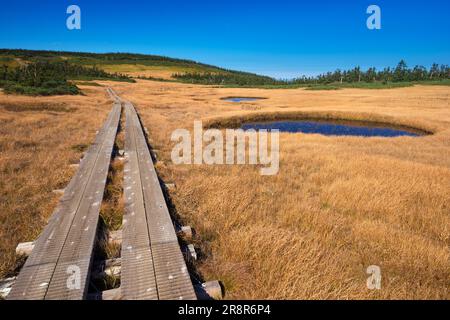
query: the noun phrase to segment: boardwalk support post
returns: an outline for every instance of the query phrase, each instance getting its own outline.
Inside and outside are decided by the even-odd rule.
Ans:
[[[210,281],[200,284],[194,285],[194,289],[199,300],[218,300],[222,299],[224,295],[223,292],[222,287],[219,281],[215,280],[214,281]]]
[[[165,189],[169,191],[177,189],[176,188],[176,187],[175,183],[164,183],[164,185]]]
[[[12,277],[1,280],[0,281],[0,299],[6,299],[7,296],[11,290],[12,286],[15,282],[16,281],[16,277]]]
[[[65,190],[66,189],[56,189],[52,191],[54,193],[59,195],[63,195]]]
[[[178,236],[179,236],[186,240],[191,240],[193,237],[194,232],[192,228],[189,226],[181,226],[177,231]]]
[[[19,256],[24,256],[26,257],[30,255],[34,247],[34,242],[22,242],[24,243],[19,243],[16,248],[16,255]],[[120,245],[122,241],[122,232],[123,231],[119,230],[117,231],[113,231],[109,233],[108,238],[108,243],[111,244],[116,245]]]
[[[197,254],[195,248],[193,244],[189,244],[183,248],[184,256],[185,254],[185,259],[188,261],[196,261],[197,259]]]
[[[223,298],[224,294],[222,287],[219,281],[215,280],[214,281],[210,281],[200,284],[194,285],[195,294],[199,300],[220,300]],[[112,289],[97,293],[88,295],[89,300],[122,300],[121,287]]]
[[[23,243],[19,243],[17,246],[15,251],[17,256],[29,256],[31,252],[34,247],[34,242],[25,242]]]

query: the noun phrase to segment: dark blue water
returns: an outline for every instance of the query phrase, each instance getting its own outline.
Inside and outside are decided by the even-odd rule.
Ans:
[[[278,129],[282,132],[298,133],[297,132],[313,134],[321,134],[331,136],[352,136],[375,137],[386,137],[409,136],[415,137],[423,134],[416,132],[376,125],[361,124],[353,122],[344,122],[346,123],[336,122],[313,121],[305,120],[300,120],[298,121],[278,121],[270,122],[248,123],[243,124],[241,128],[245,130],[250,129],[265,129],[269,130],[274,129]]]
[[[238,102],[253,101],[261,99],[261,98],[242,97],[229,97],[231,98],[227,98],[223,99],[223,100],[231,102]]]

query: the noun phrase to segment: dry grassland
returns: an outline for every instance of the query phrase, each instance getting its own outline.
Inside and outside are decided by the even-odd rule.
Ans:
[[[122,73],[134,77],[154,77],[166,79],[171,79],[172,74],[178,71],[170,67],[160,66],[162,67],[130,64],[122,64],[120,65],[105,65],[100,67],[107,72],[113,73],[116,72]]]
[[[160,159],[157,168],[165,181],[176,183],[177,187],[171,194],[178,215],[198,231],[198,245],[206,257],[198,268],[205,279],[221,279],[225,285],[228,298],[323,299],[385,298],[392,299],[431,298],[448,299],[450,276],[450,88],[420,86],[409,88],[382,90],[347,89],[338,91],[232,89],[140,81],[137,85],[113,84],[120,95],[134,102],[150,132],[151,142]],[[274,176],[260,176],[258,167],[244,166],[172,165],[170,159],[172,130],[179,128],[193,129],[193,120],[226,124],[231,116],[250,118],[258,115],[270,118],[279,113],[315,116],[319,114],[339,118],[383,121],[412,126],[435,132],[431,136],[386,138],[336,137],[285,133],[280,135],[280,172]],[[366,267],[377,264],[382,270],[382,290],[371,291],[366,288]],[[221,100],[225,96],[255,96],[269,99],[237,104]]]
[[[100,68],[107,72],[112,73],[118,72],[119,73],[126,74],[132,77],[148,77],[159,78],[169,80],[173,79],[172,75],[176,73],[200,72],[205,70],[198,68],[193,67],[171,66],[151,66],[140,64],[123,64],[117,65],[111,64],[113,65],[101,65]]]
[[[86,96],[32,97],[28,97],[0,94],[0,278],[10,274],[20,262],[16,260],[14,251],[17,244],[24,241],[33,241],[39,234],[53,211],[59,196],[51,191],[66,187],[76,169],[69,165],[79,162],[83,152],[93,140],[97,131],[101,126],[111,108],[111,103],[102,87],[81,87]]]
[[[450,277],[450,87],[428,86],[383,90],[346,89],[337,91],[231,89],[145,81],[136,84],[109,82],[119,95],[134,102],[150,133],[151,143],[158,155],[157,170],[165,182],[175,182],[177,188],[170,192],[178,216],[197,231],[196,243],[204,256],[197,268],[206,280],[219,279],[225,283],[227,298],[322,299],[386,298],[393,299],[447,299]],[[75,97],[33,98],[0,95],[0,106],[19,106],[46,105],[47,110],[18,112],[0,108],[0,257],[2,276],[15,265],[14,248],[18,241],[30,241],[38,235],[55,206],[57,198],[51,190],[65,186],[73,172],[69,164],[78,160],[81,154],[78,147],[90,143],[111,107],[102,87],[82,87],[87,96]],[[284,133],[280,135],[280,172],[274,176],[260,176],[258,166],[173,165],[170,160],[172,130],[179,128],[192,129],[194,120],[227,125],[232,117],[272,117],[277,113],[311,115],[394,122],[433,131],[434,135],[419,137],[378,138],[338,137]],[[366,267],[379,264],[382,272],[382,289],[373,291],[366,289]],[[269,99],[242,103],[232,103],[219,99],[227,96],[255,96]],[[65,111],[48,110],[49,106],[70,109]],[[116,221],[109,223],[116,229]]]

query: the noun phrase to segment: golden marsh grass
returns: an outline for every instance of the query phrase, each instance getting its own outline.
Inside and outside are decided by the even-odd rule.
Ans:
[[[198,244],[206,255],[199,268],[205,279],[221,279],[225,285],[228,298],[247,299],[261,298],[290,299],[354,299],[359,298],[412,299],[447,299],[450,274],[450,130],[449,87],[418,87],[383,90],[348,89],[333,91],[234,89],[151,82],[140,82],[134,86],[126,84],[114,86],[119,94],[135,103],[149,131],[154,148],[159,150],[160,163],[156,166],[163,178],[175,182],[178,188],[171,194],[179,216],[198,231]],[[378,121],[420,128],[436,134],[417,138],[410,137],[382,138],[343,137],[282,133],[280,137],[280,172],[274,176],[260,176],[258,167],[246,166],[171,165],[170,154],[173,144],[170,140],[171,131],[177,128],[192,129],[194,120],[225,125],[233,118],[254,118],[256,114],[271,119],[278,113],[297,115],[327,115],[332,118]],[[370,291],[366,286],[368,265],[380,265],[382,273],[382,290]],[[227,96],[264,97],[269,99],[242,103],[231,103],[220,99]]]
[[[157,169],[163,180],[175,182],[177,188],[169,192],[180,218],[197,230],[196,242],[205,256],[197,265],[205,280],[220,279],[226,285],[226,298],[245,299],[448,299],[450,272],[450,87],[428,86],[383,90],[346,89],[335,91],[236,89],[147,81],[139,81],[135,84],[100,82],[112,86],[119,95],[133,102],[150,132],[151,144],[158,152]],[[57,198],[50,190],[65,186],[73,171],[68,164],[79,159],[81,152],[71,146],[90,143],[112,105],[101,87],[83,87],[86,96],[74,97],[30,98],[0,95],[0,104],[62,104],[76,109],[70,112],[44,111],[13,112],[0,108],[1,135],[0,180],[1,201],[0,226],[2,275],[15,266],[14,248],[19,241],[32,241],[39,233],[53,209]],[[257,166],[172,165],[170,158],[172,130],[179,128],[192,129],[194,119],[227,126],[239,118],[253,119],[256,115],[270,119],[278,113],[297,115],[326,115],[330,117],[388,122],[415,127],[435,132],[429,136],[386,138],[336,137],[282,133],[280,137],[280,172],[273,176],[261,176]],[[380,265],[382,274],[382,288],[371,292],[366,286],[368,265]],[[232,103],[220,99],[228,96],[256,96],[268,99],[242,103]]]

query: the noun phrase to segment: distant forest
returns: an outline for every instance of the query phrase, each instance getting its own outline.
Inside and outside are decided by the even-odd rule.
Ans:
[[[196,84],[217,85],[232,85],[243,86],[258,85],[262,86],[267,85],[275,85],[286,84],[287,82],[277,80],[273,78],[267,76],[263,76],[255,74],[240,72],[226,72],[222,73],[212,72],[187,72],[183,73],[176,73],[171,76],[179,81],[183,82]]]
[[[0,65],[0,85],[6,93],[13,93],[29,95],[46,95],[69,94],[80,94],[79,89],[73,84],[67,80],[84,80],[101,79],[127,81],[135,81],[124,75],[120,74],[111,74],[99,69],[95,66],[91,67],[87,67],[66,62],[59,62],[39,61],[29,63],[17,68],[9,68],[7,64]]]
[[[172,77],[184,82],[203,84],[230,85],[250,86],[255,85],[274,85],[278,86],[287,85],[323,85],[332,84],[373,83],[386,83],[435,81],[446,80],[450,79],[450,69],[448,65],[439,65],[435,63],[428,69],[423,66],[416,66],[412,69],[408,67],[405,61],[401,60],[395,68],[388,67],[379,71],[373,68],[363,71],[360,67],[356,67],[350,70],[337,70],[333,72],[324,73],[314,77],[308,77],[304,76],[290,80],[277,80],[272,78],[246,73],[200,73],[196,72],[192,73],[176,73]]]

